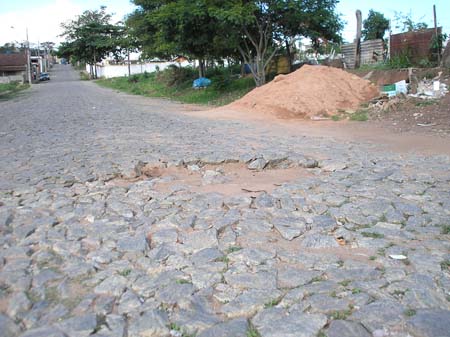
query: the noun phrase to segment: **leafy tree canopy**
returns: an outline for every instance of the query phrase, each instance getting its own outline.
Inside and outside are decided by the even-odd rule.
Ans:
[[[252,70],[257,86],[265,83],[265,68],[284,42],[303,36],[318,40],[322,39],[339,42],[342,22],[334,10],[338,0],[278,0],[260,1],[238,0],[132,0],[138,9],[128,17],[127,24],[132,27],[142,46],[143,50],[147,56],[169,57],[181,54],[196,59],[212,59],[239,55],[246,63],[255,65]]]
[[[364,40],[383,39],[385,33],[389,28],[389,21],[382,13],[375,11],[371,9],[368,16],[366,20],[363,21],[363,28],[362,35]]]
[[[122,51],[121,43],[123,43],[122,38],[124,33],[124,29],[123,25],[115,24],[110,23],[111,19],[111,14],[106,13],[106,7],[102,6],[99,10],[89,11],[85,11],[74,20],[62,24],[64,31],[61,36],[65,36],[66,42],[62,44],[59,49],[59,55],[74,59],[76,61],[81,61],[93,65],[99,60],[111,53],[118,54]]]
[[[412,14],[404,14],[400,12],[396,12],[395,15],[395,20],[396,24],[394,28],[399,29],[403,32],[409,32],[418,30],[427,29],[428,25],[424,22],[414,22],[412,18]]]

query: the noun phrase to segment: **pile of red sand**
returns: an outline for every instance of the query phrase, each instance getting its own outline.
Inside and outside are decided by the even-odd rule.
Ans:
[[[368,81],[360,78],[341,69],[323,66],[310,66],[306,65],[289,75],[279,75],[271,82],[261,87],[256,88],[240,99],[230,104],[226,108],[262,113],[274,114],[277,118],[306,118],[314,116],[321,116],[332,115],[341,110],[355,110],[363,103],[379,95],[378,89]]]

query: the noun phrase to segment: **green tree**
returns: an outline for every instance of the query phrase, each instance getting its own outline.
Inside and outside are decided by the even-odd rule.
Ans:
[[[4,54],[19,53],[25,47],[22,45],[18,45],[14,43],[6,43],[2,46],[0,46],[0,54]]]
[[[145,56],[152,57],[170,58],[181,55],[199,60],[199,75],[204,76],[205,60],[225,57],[233,54],[233,47],[228,44],[226,39],[220,38],[221,32],[221,27],[217,19],[210,14],[207,0],[133,0],[134,4],[139,7],[127,18],[127,26],[131,27],[141,45]]]
[[[72,48],[72,43],[68,42],[62,42],[58,47],[56,53],[56,55],[60,58],[64,58],[68,60],[70,60],[71,56],[75,53],[74,52]]]
[[[366,20],[363,21],[363,25],[362,36],[365,41],[375,39],[383,39],[385,33],[389,28],[389,21],[382,13],[375,11],[371,9],[368,16]]]
[[[428,25],[424,22],[414,22],[412,19],[412,14],[404,14],[400,12],[396,12],[395,15],[395,20],[396,24],[394,28],[399,29],[403,32],[409,32],[418,30],[427,29]]]
[[[141,44],[145,55],[150,56],[169,57],[181,54],[188,57],[199,59],[201,75],[204,60],[239,56],[243,60],[250,65],[257,86],[265,83],[267,65],[284,44],[290,53],[289,46],[296,37],[305,36],[317,39],[338,40],[342,24],[338,15],[334,11],[338,0],[277,0],[261,1],[239,0],[132,0],[139,7],[127,18],[127,25],[131,26]]]
[[[221,21],[226,23],[229,32],[236,34],[238,43],[237,47],[246,63],[256,65],[251,69],[257,86],[264,85],[266,77],[266,68],[277,52],[285,45],[289,54],[289,41],[300,36],[308,37],[317,42],[321,40],[340,40],[339,32],[342,28],[342,22],[334,10],[338,0],[280,0],[258,1],[232,0],[224,2],[217,0],[211,0],[214,13]]]
[[[124,27],[120,25],[111,24],[111,15],[106,13],[106,7],[102,6],[99,10],[89,11],[85,11],[74,20],[61,25],[65,32],[60,36],[65,36],[67,42],[60,47],[66,56],[70,56],[73,60],[85,62],[90,65],[91,72],[91,76],[95,78],[97,77],[95,64],[107,55],[111,53],[116,55],[122,52],[121,39],[123,35]]]

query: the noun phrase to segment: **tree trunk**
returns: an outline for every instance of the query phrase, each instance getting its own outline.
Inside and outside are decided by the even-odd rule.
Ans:
[[[357,26],[357,33],[355,41],[355,63],[354,68],[356,69],[360,67],[361,59],[361,45],[362,19],[362,15],[360,10],[356,10]]]
[[[132,76],[131,75],[131,71],[130,58],[130,52],[128,49],[127,52],[128,56],[127,54],[128,62],[128,77]]]
[[[286,51],[287,56],[288,60],[288,71],[289,73],[292,72],[292,57],[291,53],[290,46],[288,39],[285,39]]]
[[[96,59],[96,53],[94,48],[94,54],[93,52],[94,60],[94,78],[97,79],[97,74]]]
[[[264,85],[266,81],[265,80],[265,67],[263,55],[261,55],[261,53],[258,49],[257,53],[256,62],[257,71],[256,69],[257,77],[255,80],[258,87]]]
[[[205,61],[203,59],[199,59],[199,77],[205,77]]]

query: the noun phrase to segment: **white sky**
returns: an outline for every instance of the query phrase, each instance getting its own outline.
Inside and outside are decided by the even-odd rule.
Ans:
[[[88,9],[92,10],[99,9],[102,4],[107,5],[107,13],[115,13],[113,18],[115,22],[122,20],[124,16],[132,11],[134,7],[126,0],[106,1],[90,0],[92,1],[68,0],[28,0],[0,0],[0,46],[5,43],[14,41],[23,42],[26,38],[26,31],[28,27],[29,41],[33,44],[40,42],[50,41],[55,42],[61,42],[65,39],[57,36],[62,33],[60,24],[73,19],[84,11]]]
[[[0,45],[9,42],[23,42],[26,38],[26,30],[28,26],[29,41],[34,44],[47,41],[62,42],[63,38],[57,36],[61,33],[60,23],[74,18],[85,10],[92,10],[99,9],[101,5],[107,6],[107,12],[115,13],[114,22],[122,20],[125,15],[132,12],[135,7],[129,0],[10,0],[0,0]],[[388,18],[393,19],[396,11],[412,15],[414,22],[425,21],[431,28],[433,24],[432,5],[436,4],[438,12],[438,24],[443,26],[443,31],[450,34],[450,21],[448,17],[450,10],[450,0],[436,0],[432,1],[416,0],[385,0],[369,1],[341,0],[337,8],[338,12],[342,13],[342,17],[347,24],[344,29],[343,36],[345,40],[352,41],[356,31],[355,9],[360,9],[365,20],[370,8],[383,13]]]

